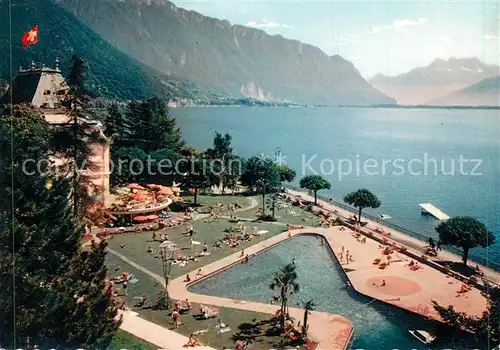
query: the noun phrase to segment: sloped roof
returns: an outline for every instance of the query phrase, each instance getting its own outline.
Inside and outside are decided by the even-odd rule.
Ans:
[[[12,100],[13,104],[24,103],[31,103],[36,93],[42,72],[40,70],[35,72],[30,72],[30,74],[20,74],[16,76],[13,82],[11,90],[10,89],[9,94],[13,92]]]

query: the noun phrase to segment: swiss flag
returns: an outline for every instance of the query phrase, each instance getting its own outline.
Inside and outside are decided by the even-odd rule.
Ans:
[[[23,35],[22,40],[23,47],[26,48],[30,45],[36,44],[38,41],[38,25],[35,25],[32,29]]]

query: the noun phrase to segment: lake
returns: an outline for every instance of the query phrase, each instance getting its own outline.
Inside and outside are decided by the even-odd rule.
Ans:
[[[211,148],[215,131],[231,134],[233,149],[238,155],[246,157],[263,154],[273,158],[278,147],[281,151],[282,160],[297,171],[296,185],[303,175],[318,173],[327,179],[332,185],[331,190],[319,192],[328,197],[341,201],[344,195],[359,188],[367,188],[377,195],[383,204],[379,209],[366,211],[372,214],[385,214],[391,216],[390,222],[428,236],[437,237],[434,228],[438,221],[430,217],[421,215],[418,204],[430,202],[450,216],[469,215],[482,221],[496,234],[499,242],[500,220],[500,113],[494,110],[398,109],[370,108],[285,108],[246,107],[242,108],[178,108],[171,111],[177,117],[185,140],[196,148]],[[473,249],[470,256],[500,264],[500,242],[487,249]]]

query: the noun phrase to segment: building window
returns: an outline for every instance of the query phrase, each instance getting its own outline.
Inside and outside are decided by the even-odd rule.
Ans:
[[[44,95],[50,95],[51,93],[51,91],[49,90],[45,90],[43,94]]]

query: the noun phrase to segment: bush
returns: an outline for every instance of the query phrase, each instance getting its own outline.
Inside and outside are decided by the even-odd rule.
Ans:
[[[273,215],[265,214],[267,215],[262,215],[258,217],[258,220],[266,221],[267,222],[275,222],[276,220],[277,219],[272,216]]]

